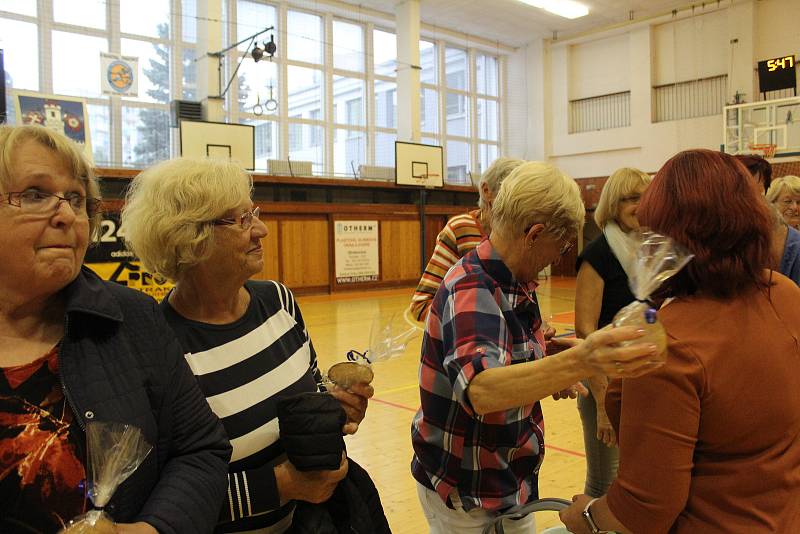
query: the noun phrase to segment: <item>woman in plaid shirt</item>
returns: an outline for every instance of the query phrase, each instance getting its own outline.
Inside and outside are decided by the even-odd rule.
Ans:
[[[585,213],[576,182],[548,163],[532,162],[518,166],[503,183],[493,205],[491,235],[449,270],[431,305],[421,352],[420,381],[421,406],[412,423],[412,441],[415,452],[411,467],[431,533],[480,533],[497,513],[538,498],[537,476],[544,454],[544,427],[539,400],[560,391],[575,391],[576,382],[599,373],[625,377],[642,375],[657,347],[640,343],[621,348],[614,344],[642,336],[634,327],[595,331],[584,340],[563,340],[560,353],[544,358],[545,344],[535,290],[538,273],[570,249],[583,224]],[[534,532],[533,515],[504,525],[507,533]]]

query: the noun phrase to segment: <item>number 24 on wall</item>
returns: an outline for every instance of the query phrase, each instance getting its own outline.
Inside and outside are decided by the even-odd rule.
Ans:
[[[792,68],[794,65],[794,56],[790,55],[781,58],[771,59],[767,61],[768,72],[774,71],[778,69]]]

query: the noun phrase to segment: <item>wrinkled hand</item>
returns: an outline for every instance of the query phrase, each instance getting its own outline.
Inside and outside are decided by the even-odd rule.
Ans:
[[[146,522],[136,522],[138,523],[126,524],[115,524],[117,534],[159,534],[155,528]]]
[[[346,390],[336,385],[334,385],[327,391],[340,402],[347,415],[347,421],[342,430],[344,434],[354,434],[358,429],[359,425],[364,418],[368,403],[368,399],[374,395],[374,388],[368,384],[360,383],[356,383]]]
[[[575,399],[579,395],[586,397],[589,395],[589,391],[582,383],[578,382],[567,388],[555,393],[552,396],[554,400],[568,399]]]
[[[546,354],[549,356],[556,354],[580,344],[582,340],[574,338],[559,338],[553,337],[546,342]]]
[[[572,497],[573,504],[567,508],[559,512],[559,516],[562,523],[566,526],[570,533],[577,534],[592,534],[585,520],[582,515],[584,509],[586,505],[592,498],[587,495],[576,495]]]
[[[339,469],[335,470],[305,471],[298,471],[289,460],[276,467],[276,478],[279,482],[279,491],[282,503],[292,500],[300,500],[316,504],[327,501],[333,494],[338,484],[347,474],[349,465],[345,453],[343,453]],[[281,471],[280,475],[277,471]]]
[[[610,421],[605,411],[598,410],[597,411],[597,439],[609,448],[617,445],[617,441],[616,434]]]
[[[657,368],[651,360],[658,350],[655,344],[649,343],[634,343],[624,347],[617,345],[624,341],[634,341],[645,334],[644,330],[631,326],[614,328],[609,325],[588,335],[585,340],[577,345],[581,352],[580,359],[593,370],[593,374],[602,374],[617,378],[631,378],[640,376]]]

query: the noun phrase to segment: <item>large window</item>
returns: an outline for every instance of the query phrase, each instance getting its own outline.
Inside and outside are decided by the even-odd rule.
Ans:
[[[270,159],[311,161],[314,175],[352,177],[361,165],[394,166],[394,143],[398,136],[398,115],[406,106],[398,100],[397,38],[390,20],[383,23],[356,21],[321,12],[325,7],[264,0],[224,0],[220,26],[221,48],[245,40],[225,55],[222,72],[223,89],[244,57],[223,103],[224,121],[255,125],[256,170],[266,171]],[[218,23],[198,16],[197,0],[0,0],[0,32],[9,88],[85,98],[96,165],[142,167],[177,154],[177,134],[169,111],[172,99],[199,100],[202,94],[218,94],[219,87],[205,87],[207,80],[199,77],[202,60],[215,70],[217,61],[206,59],[196,43],[204,25]],[[500,58],[482,50],[458,46],[428,34],[419,42],[420,104],[420,127],[423,143],[444,145],[448,182],[467,183],[471,173],[480,173],[500,154],[502,107]],[[139,66],[138,97],[104,96],[101,89],[100,56],[102,51],[137,57]],[[275,29],[257,36],[255,44],[262,47],[273,38],[278,47],[275,57],[255,62],[250,54],[253,44],[247,37],[268,27]],[[10,93],[6,103],[13,123],[14,109]]]

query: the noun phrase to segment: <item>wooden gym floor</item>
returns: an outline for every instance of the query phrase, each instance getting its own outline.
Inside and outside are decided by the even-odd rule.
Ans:
[[[370,402],[366,418],[355,435],[346,439],[349,455],[367,469],[375,482],[392,530],[396,534],[420,534],[429,531],[417,498],[416,483],[410,473],[412,451],[410,439],[410,423],[419,405],[417,378],[421,332],[410,340],[404,354],[393,359],[375,364],[374,397]],[[328,295],[298,297],[302,313],[318,356],[320,366],[323,371],[338,361],[344,361],[347,350],[354,349],[362,351],[369,347],[370,329],[376,317],[384,324],[391,323],[394,332],[406,331],[409,327],[402,315],[410,300],[414,288],[366,291]],[[571,499],[575,493],[582,493],[585,469],[585,459],[580,421],[575,400],[554,401],[548,398],[541,402],[545,420],[546,453],[539,480],[540,496]],[[557,329],[559,335],[573,333],[575,278],[554,277],[542,281],[537,291],[543,317]],[[560,524],[556,512],[536,515],[538,530]]]

